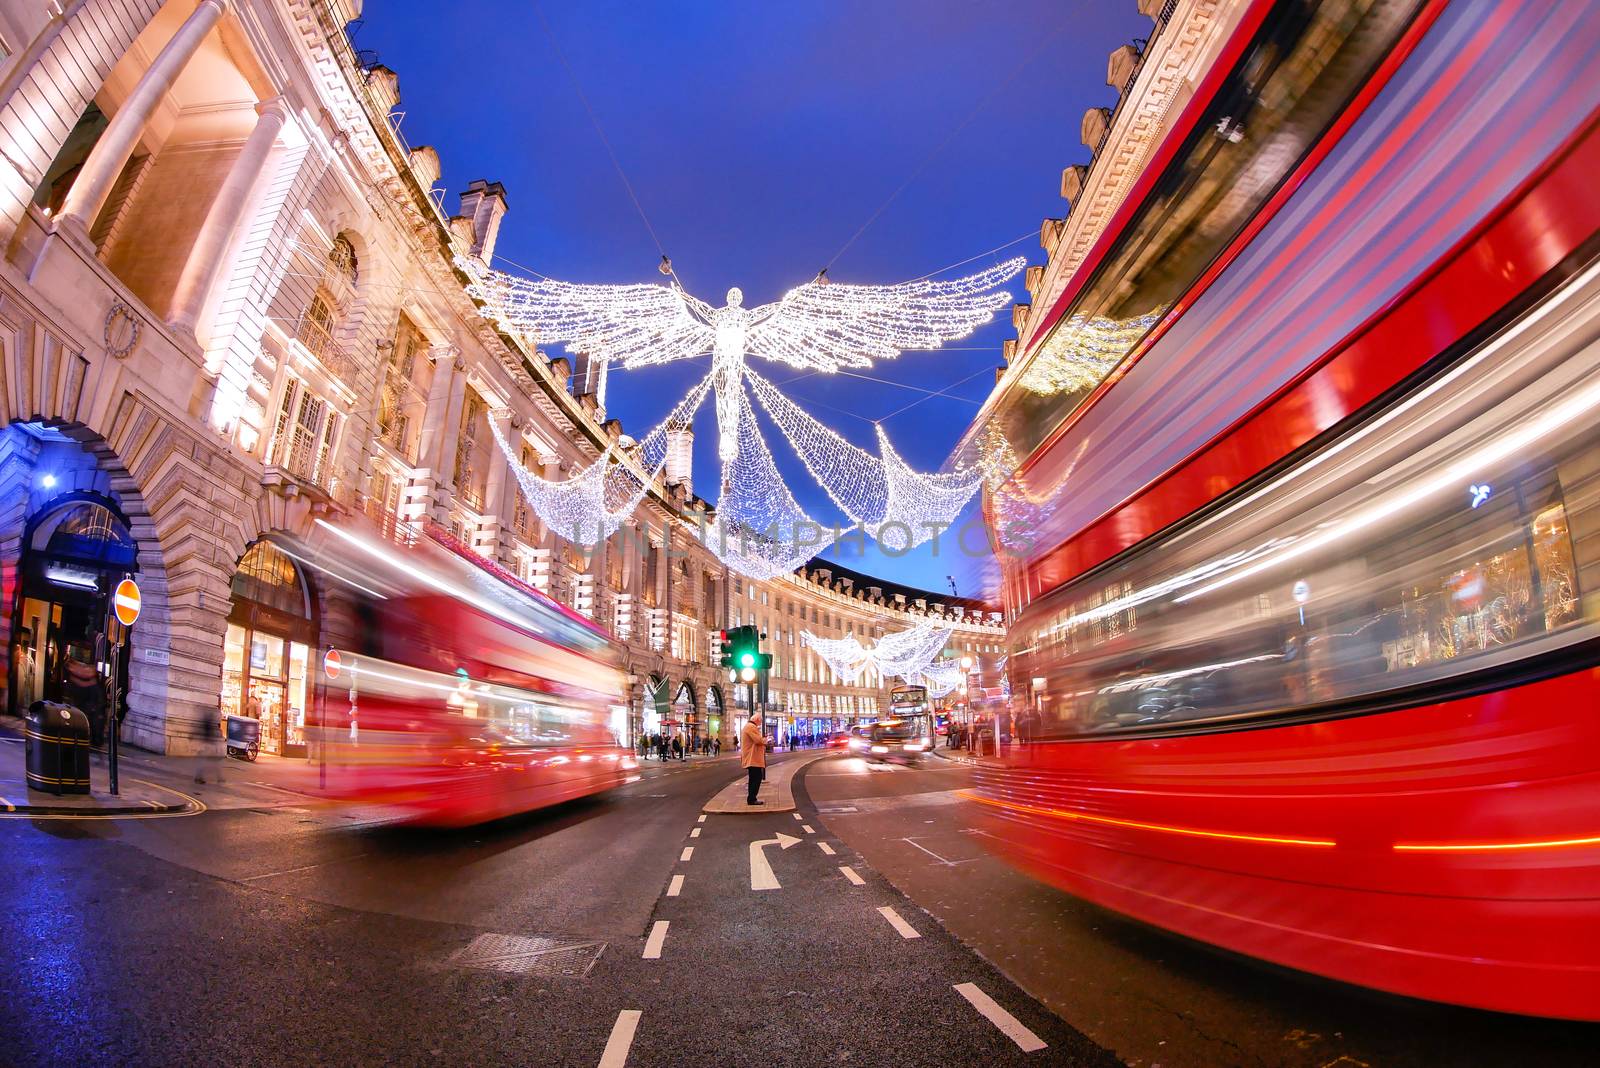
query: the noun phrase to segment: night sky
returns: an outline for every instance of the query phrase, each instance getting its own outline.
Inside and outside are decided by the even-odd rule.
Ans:
[[[1060,169],[1089,158],[1077,134],[1084,108],[1116,101],[1104,78],[1109,51],[1150,31],[1133,0],[766,2],[546,2],[544,16],[686,288],[715,306],[737,284],[748,307],[777,299],[829,262],[903,182],[910,183],[830,268],[835,281],[887,284],[913,278],[1028,235],[964,271],[1020,253],[1042,263],[1037,234],[1042,217],[1061,214]],[[448,211],[470,179],[503,181],[510,205],[496,256],[563,280],[602,283],[660,282],[655,247],[530,2],[368,0],[354,43],[399,73],[405,139],[435,146],[442,158]],[[1002,340],[1013,335],[1007,308],[992,324],[944,351],[908,353],[865,374],[936,391],[966,379],[948,399],[858,378],[811,375],[786,390],[791,398],[869,451],[875,451],[871,420],[882,419],[897,449],[918,469],[938,468],[992,386]],[[706,370],[704,361],[612,375],[607,411],[643,435]],[[892,558],[872,547],[849,566],[942,593],[954,575],[963,595],[977,594],[984,569],[943,545]],[[823,524],[840,516],[770,424],[767,440],[800,503]],[[703,497],[716,497],[715,428],[708,403],[697,426],[695,488]],[[756,369],[781,384],[797,372],[755,360]],[[1011,286],[1014,299],[1027,299],[1020,276]]]

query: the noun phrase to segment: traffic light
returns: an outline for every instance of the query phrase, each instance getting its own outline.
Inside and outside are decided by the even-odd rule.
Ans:
[[[772,663],[772,655],[760,652],[760,642],[764,636],[755,626],[743,626],[721,631],[722,650],[719,665],[729,669],[732,678],[738,681],[753,682],[761,671],[770,670]]]

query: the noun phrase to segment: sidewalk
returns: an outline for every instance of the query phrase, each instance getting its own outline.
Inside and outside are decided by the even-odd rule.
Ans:
[[[986,755],[978,756],[965,749],[948,749],[942,746],[937,746],[928,751],[934,755],[950,762],[969,766],[1002,769],[1008,766],[998,758]]]
[[[8,732],[0,736],[0,816],[117,817],[187,814],[205,811],[205,805],[197,799],[176,789],[151,782],[129,773],[133,769],[119,761],[119,795],[110,795],[108,773],[104,757],[97,753],[92,755],[90,773],[91,792],[87,794],[54,794],[27,788],[24,772],[24,747],[21,739]]]

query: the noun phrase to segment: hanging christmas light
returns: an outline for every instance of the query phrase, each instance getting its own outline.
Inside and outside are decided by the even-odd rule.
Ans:
[[[853,683],[867,667],[875,667],[883,677],[901,677],[911,684],[926,671],[947,645],[953,628],[945,625],[918,623],[907,630],[884,635],[869,650],[852,635],[842,639],[825,639],[806,631],[800,632],[803,643],[817,651],[843,682]]]
[[[1050,335],[1022,373],[1019,384],[1026,390],[1043,395],[1090,390],[1106,377],[1160,318],[1160,308],[1148,314],[1120,320],[1100,317],[1075,315],[1060,324]]]
[[[516,278],[462,256],[456,263],[470,278],[468,289],[501,328],[632,370],[710,353],[713,362],[706,384],[714,394],[723,476],[716,523],[702,538],[733,569],[759,579],[789,571],[826,546],[821,526],[804,513],[784,484],[743,389],[748,376],[759,399],[815,477],[851,519],[896,553],[922,543],[952,522],[982,482],[982,473],[971,469],[925,475],[910,468],[878,430],[880,457],[871,457],[798,409],[745,364],[748,355],[823,374],[867,366],[907,350],[934,348],[967,335],[1011,300],[997,287],[1020,272],[1026,260],[1014,259],[966,277],[942,281],[926,279],[890,286],[847,285],[819,279],[790,291],[781,301],[747,310],[740,289],[729,289],[724,307],[715,308],[685,292],[674,278],[669,285],[587,285]],[[603,530],[622,521],[622,505],[642,499],[642,488],[624,479],[625,493],[603,464],[572,477],[561,491],[526,471],[517,476],[530,505],[559,532],[586,523]]]
[[[894,358],[907,349],[930,349],[968,335],[1010,301],[1010,295],[996,288],[1018,273],[1027,262],[1020,257],[970,276],[947,281],[923,280],[887,286],[843,285],[819,280],[793,289],[780,301],[747,310],[739,288],[728,289],[725,306],[717,309],[685,292],[675,280],[668,285],[581,285],[546,279],[526,280],[489,269],[469,258],[459,257],[456,264],[472,279],[467,291],[483,302],[491,316],[544,342],[561,342],[572,352],[587,352],[635,369],[711,353],[720,437],[719,456],[726,463],[737,458],[739,394],[747,354],[801,369],[826,373],[871,366],[874,360]]]

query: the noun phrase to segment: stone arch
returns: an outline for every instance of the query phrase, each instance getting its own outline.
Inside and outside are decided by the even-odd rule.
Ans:
[[[136,574],[144,605],[127,647],[127,707],[122,738],[141,747],[165,751],[175,730],[182,737],[195,737],[180,726],[185,717],[173,715],[171,698],[175,632],[167,548],[177,540],[170,527],[165,539],[159,509],[152,506],[136,477],[111,443],[82,423],[47,420],[10,420],[0,430],[0,544],[0,645],[11,655],[15,614],[20,607],[19,571],[24,542],[40,522],[77,502],[97,503],[109,508],[131,536],[137,553],[130,571]]]

